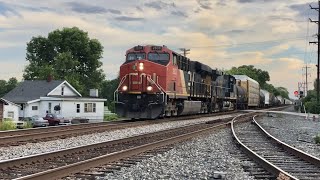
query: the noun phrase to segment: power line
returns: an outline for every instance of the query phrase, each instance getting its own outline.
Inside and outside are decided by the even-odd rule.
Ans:
[[[209,46],[199,46],[189,47],[192,48],[217,48],[222,47],[235,46],[248,45],[252,45],[264,43],[276,43],[284,41],[290,41],[301,40],[305,40],[306,37],[305,36],[303,37],[290,38],[284,39],[280,39],[264,41],[250,42],[246,43],[230,44],[213,45]]]

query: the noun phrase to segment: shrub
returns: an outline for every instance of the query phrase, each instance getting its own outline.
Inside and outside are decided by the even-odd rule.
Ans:
[[[28,121],[24,124],[23,129],[28,128],[33,128],[33,126],[31,122],[29,121]]]
[[[318,102],[312,101],[308,101],[310,102],[305,102],[304,104],[306,108],[306,111],[310,113],[317,114],[319,114],[320,112],[320,105],[318,104],[316,103]]]
[[[120,118],[116,115],[118,114],[105,114],[104,119],[104,121],[110,121],[117,120]]]
[[[314,139],[316,144],[320,144],[320,134],[318,134]]]
[[[0,130],[12,130],[16,129],[16,124],[10,119],[6,119],[8,118],[4,119],[1,123],[0,121]]]

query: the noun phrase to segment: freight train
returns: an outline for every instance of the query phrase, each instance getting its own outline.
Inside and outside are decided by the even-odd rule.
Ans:
[[[259,83],[249,77],[242,75],[229,75],[202,63],[197,61],[191,61],[190,59],[171,50],[165,46],[145,45],[147,46],[136,46],[126,51],[126,59],[120,68],[120,83],[114,94],[116,111],[119,116],[128,118],[139,119],[153,119],[165,117],[214,112],[265,106],[283,103],[270,101],[273,97],[264,100],[265,96],[260,89]]]

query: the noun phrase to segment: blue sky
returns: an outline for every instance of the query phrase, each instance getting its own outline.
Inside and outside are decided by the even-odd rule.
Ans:
[[[309,3],[317,8],[317,3],[312,1],[296,0],[279,1],[271,0],[188,0],[181,1],[175,0],[139,0],[121,1],[117,0],[65,1],[58,1],[48,0],[44,1],[28,0],[20,1],[0,0],[0,79],[8,79],[15,76],[21,81],[24,67],[28,64],[25,58],[26,50],[26,43],[34,36],[40,35],[45,36],[50,32],[59,28],[76,26],[83,30],[88,32],[90,37],[98,39],[104,47],[103,61],[103,69],[109,79],[115,78],[120,66],[124,60],[125,51],[133,46],[149,44],[165,45],[176,51],[182,47],[191,49],[189,56],[191,60],[197,60],[219,69],[229,69],[233,66],[248,65],[253,65],[269,72],[271,79],[270,83],[276,86],[284,86],[291,92],[297,89],[297,84],[302,81],[302,67],[306,62],[311,66],[309,79],[313,80],[316,76],[316,46],[307,43],[316,39],[312,35],[316,33],[316,25],[308,22],[308,17],[316,19],[316,11],[310,10]]]

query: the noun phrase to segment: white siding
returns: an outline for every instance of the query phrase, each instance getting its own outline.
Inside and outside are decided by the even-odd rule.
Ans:
[[[26,104],[26,106],[24,108],[24,117],[31,117],[35,115],[41,115],[39,114],[41,109],[40,104],[39,102],[35,102],[35,103]],[[36,110],[32,110],[32,106],[36,106],[39,108]]]
[[[268,91],[261,89],[261,92],[264,94],[265,98],[265,105],[269,105],[270,103],[270,93]]]
[[[104,113],[104,102],[86,101],[77,100],[73,101],[68,101],[54,100],[48,101],[50,100],[42,100],[40,103],[41,108],[40,109],[39,115],[43,117],[46,115],[46,111],[48,110],[48,104],[51,103],[52,105],[52,109],[51,113],[61,114],[61,116],[62,116],[69,119],[78,118],[86,118],[90,119],[90,122],[101,122],[103,121]],[[95,103],[96,105],[96,112],[86,113],[84,111],[85,103]],[[54,111],[53,109],[55,105],[60,105],[61,109],[60,111]],[[77,111],[77,104],[80,104],[80,111],[78,114]]]
[[[49,95],[52,96],[61,96],[62,94],[62,87],[64,87],[63,90],[63,95],[66,96],[78,96],[78,94],[77,94],[65,83],[62,84],[52,91]]]
[[[19,109],[21,108],[13,104],[9,103],[7,104],[9,105],[4,105],[3,108],[3,117],[6,118],[10,118],[16,121],[18,121],[19,117]],[[9,117],[9,115],[13,115],[13,117]]]

